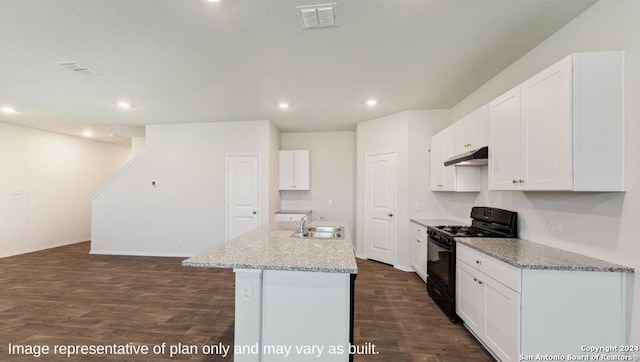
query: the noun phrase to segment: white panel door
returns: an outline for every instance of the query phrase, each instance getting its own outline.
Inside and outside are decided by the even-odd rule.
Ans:
[[[259,182],[259,174],[258,155],[227,155],[227,240],[233,239],[237,236],[254,229],[259,226],[258,208]]]
[[[431,137],[431,147],[430,151],[431,155],[430,178],[432,191],[443,191],[442,178],[442,170],[443,166],[442,153],[442,138],[440,134]]]
[[[365,165],[366,169],[365,195],[365,241],[367,258],[394,265],[395,236],[396,224],[394,215],[396,198],[396,153],[393,151],[384,153],[366,155]]]
[[[464,321],[468,328],[477,334],[482,335],[481,325],[482,327],[481,314],[481,298],[482,288],[475,276],[477,272],[470,266],[458,259],[456,263],[456,312],[460,318]]]
[[[483,310],[483,327],[481,338],[499,359],[504,362],[519,360],[518,352],[519,346],[520,295],[506,286],[483,274],[480,274],[482,279],[480,282],[483,288],[483,299],[480,306]]]
[[[522,84],[522,169],[523,189],[544,190],[571,190],[573,186],[571,128],[571,59],[568,57],[539,73]]]
[[[456,155],[455,148],[455,130],[454,126],[450,126],[442,132],[442,160],[441,164],[442,172],[442,190],[447,191],[456,191],[456,166],[444,166],[444,162]]]
[[[499,97],[490,103],[489,170],[489,190],[511,190],[518,189],[520,184],[521,142],[520,124],[521,118],[521,106],[520,87],[518,86]]]

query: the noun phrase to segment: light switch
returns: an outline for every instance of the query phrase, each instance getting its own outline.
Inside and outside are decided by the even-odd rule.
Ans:
[[[13,192],[14,195],[22,195],[24,192],[23,188],[21,187],[16,187]]]

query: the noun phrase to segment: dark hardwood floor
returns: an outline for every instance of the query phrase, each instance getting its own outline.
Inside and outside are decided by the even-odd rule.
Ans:
[[[234,277],[232,270],[181,267],[179,258],[170,258],[88,255],[90,244],[86,242],[39,252],[0,259],[0,361],[147,361],[170,360],[232,361],[233,357],[202,353],[202,346],[233,345]],[[356,356],[355,361],[489,361],[493,360],[461,325],[452,324],[427,297],[422,280],[412,273],[405,273],[375,262],[358,260],[359,273],[356,283],[356,301],[355,344],[374,343],[379,354]],[[54,345],[130,345],[138,347],[149,346],[149,355],[65,356],[53,354]],[[42,346],[51,347],[49,354],[37,357],[9,353],[9,344],[23,348]],[[185,354],[169,357],[169,346],[179,344],[199,347],[196,355]],[[153,354],[152,347],[167,342],[165,354]]]

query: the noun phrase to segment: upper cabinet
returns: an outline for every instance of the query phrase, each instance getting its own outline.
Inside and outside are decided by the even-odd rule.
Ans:
[[[310,190],[310,165],[309,150],[281,150],[279,153],[279,190]]]
[[[489,103],[489,190],[558,190],[581,191],[624,191],[625,136],[623,52],[574,53]]]
[[[455,155],[455,126],[452,125],[431,138],[431,191],[457,191],[464,192],[481,190],[481,167],[452,166],[444,166],[444,161]]]
[[[488,105],[485,105],[462,119],[455,123],[455,155],[478,149],[488,145],[488,126],[489,120]]]

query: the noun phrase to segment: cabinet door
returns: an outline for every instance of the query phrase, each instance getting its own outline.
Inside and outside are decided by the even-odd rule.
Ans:
[[[449,191],[456,191],[456,166],[444,166],[444,161],[456,155],[455,150],[455,131],[454,126],[450,126],[442,132],[442,161],[439,163],[442,171],[442,190]]]
[[[443,165],[442,154],[442,138],[439,133],[431,138],[431,163],[430,167],[431,173],[431,191],[442,191],[442,169]]]
[[[521,85],[522,97],[522,167],[521,174],[524,181],[522,185],[523,189],[534,190],[571,190],[573,186],[571,128],[571,58],[568,57],[546,69],[528,80]]]
[[[295,190],[294,177],[294,151],[290,150],[280,150],[279,153],[279,190]]]
[[[428,242],[426,238],[421,238],[420,243],[420,247],[421,249],[420,254],[421,258],[420,262],[422,267],[422,272],[424,276],[423,280],[424,278],[425,282],[428,275],[427,276],[427,272],[428,250]]]
[[[488,146],[489,118],[488,105],[486,105],[473,112],[469,117],[471,120],[471,145],[468,150],[478,149],[482,147]]]
[[[294,153],[293,163],[294,173],[293,179],[294,179],[295,190],[310,190],[310,159],[308,150],[295,150]]]
[[[458,259],[456,262],[456,312],[460,318],[464,321],[467,327],[479,336],[482,336],[481,323],[481,292],[482,288],[475,275],[476,271],[466,263]]]
[[[423,246],[423,240],[419,236],[412,232],[411,248],[412,246],[412,265],[416,272],[423,280],[426,279],[426,260],[423,255],[424,251]]]
[[[521,110],[520,87],[518,86],[499,97],[490,103],[489,108],[490,116],[489,149],[489,171],[488,178],[490,190],[511,190],[518,189],[520,177],[520,171],[521,137],[520,130]]]
[[[473,121],[470,115],[456,122],[454,126],[455,128],[455,154],[460,154],[473,149],[473,143],[472,139],[473,131]]]
[[[479,278],[482,289],[482,302],[480,303],[482,307],[482,329],[481,338],[491,351],[503,362],[510,361],[518,361],[519,342],[520,330],[519,324],[520,314],[520,295],[506,286],[483,274],[479,274]]]

